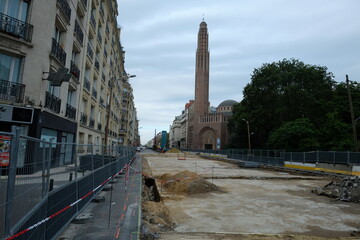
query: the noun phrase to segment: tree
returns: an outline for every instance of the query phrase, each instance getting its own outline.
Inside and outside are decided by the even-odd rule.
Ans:
[[[294,120],[306,117],[312,125],[318,126],[326,121],[330,104],[333,102],[333,91],[336,85],[333,79],[333,74],[327,71],[326,67],[305,64],[299,60],[291,59],[289,60],[285,59],[281,61],[268,64],[264,64],[259,68],[254,70],[251,76],[251,82],[247,84],[243,91],[243,99],[238,105],[234,107],[234,114],[229,122],[229,128],[233,140],[239,140],[244,138],[243,134],[245,126],[242,120],[244,118],[248,120],[251,127],[251,131],[256,133],[256,142],[253,146],[259,148],[263,148],[267,146],[269,141],[270,133],[281,127],[284,123],[295,121],[294,123],[300,124]]]

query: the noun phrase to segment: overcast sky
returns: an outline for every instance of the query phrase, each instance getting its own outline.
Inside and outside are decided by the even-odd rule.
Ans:
[[[243,88],[250,80],[253,70],[262,66],[262,64],[293,58],[298,59],[307,64],[326,66],[334,75],[337,82],[344,81],[347,73],[351,80],[360,82],[360,0],[195,0],[117,0],[119,9],[118,24],[122,27],[121,41],[125,51],[125,68],[127,73],[138,75],[130,80],[134,90],[134,98],[141,129],[140,133],[142,144],[153,138],[155,131],[168,130],[176,115],[180,115],[186,102],[194,98],[195,57],[198,29],[203,16],[208,25],[210,58],[210,105],[217,107],[223,100],[231,99],[241,101]]]

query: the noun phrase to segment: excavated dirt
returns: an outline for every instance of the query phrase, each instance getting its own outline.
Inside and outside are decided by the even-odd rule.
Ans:
[[[193,195],[207,193],[211,192],[220,191],[220,188],[213,184],[209,182],[202,177],[193,172],[188,171],[186,170],[173,175],[166,173],[160,177],[159,181],[161,182],[161,190],[167,192],[167,193],[178,194]]]

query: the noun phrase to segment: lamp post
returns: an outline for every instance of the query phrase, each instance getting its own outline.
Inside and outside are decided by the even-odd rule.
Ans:
[[[248,147],[249,153],[248,154],[252,153],[251,152],[251,145],[250,134],[249,121],[243,118],[242,120],[246,122],[247,126],[248,138]]]

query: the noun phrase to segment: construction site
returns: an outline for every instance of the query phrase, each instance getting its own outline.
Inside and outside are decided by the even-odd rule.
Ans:
[[[206,158],[195,154],[175,153],[154,153],[150,154],[142,153],[143,173],[142,214],[142,239],[179,240],[193,240],[214,239],[218,240],[251,239],[267,240],[274,239],[360,239],[360,181],[359,177],[351,177],[312,173],[276,168],[266,168],[261,166],[256,168],[241,168],[237,163],[225,159],[219,160]]]

